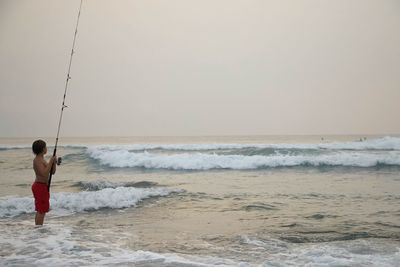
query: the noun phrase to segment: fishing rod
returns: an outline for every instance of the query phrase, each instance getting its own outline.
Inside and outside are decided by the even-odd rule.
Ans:
[[[71,78],[70,74],[72,62],[75,46],[79,23],[81,11],[83,0],[81,0],[80,3],[76,24],[72,46],[69,63],[68,69],[63,98],[58,126],[57,134],[53,153],[53,157],[56,156],[57,147],[58,143],[61,124],[63,116],[63,112],[66,107],[65,102],[69,81]],[[48,180],[48,190],[50,193],[50,189],[51,181],[54,169],[54,165],[52,165]],[[62,162],[59,159],[57,163],[58,165]]]

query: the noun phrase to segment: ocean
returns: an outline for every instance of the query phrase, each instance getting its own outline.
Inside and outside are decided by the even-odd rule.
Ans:
[[[31,147],[34,138],[0,138],[0,266],[255,266],[400,266],[400,136],[208,136],[204,137],[154,137],[60,138],[58,153],[63,161],[52,181],[50,205],[52,210],[46,215],[44,227],[34,227],[34,205],[31,188],[34,177]],[[48,139],[49,157],[52,153],[53,139]]]

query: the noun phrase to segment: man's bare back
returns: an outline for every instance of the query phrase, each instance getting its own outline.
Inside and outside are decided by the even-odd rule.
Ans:
[[[54,165],[53,170],[53,174],[54,174],[56,169],[55,164],[53,164],[54,160],[54,158],[50,159],[49,163],[46,162],[43,155],[38,155],[34,158],[33,163],[33,168],[36,175],[35,183],[36,182],[48,184],[48,177],[50,172],[51,166]]]
[[[33,161],[33,168],[36,175],[36,177],[35,182],[48,184],[48,178],[51,171],[53,175],[56,171],[56,165],[57,157],[53,156],[47,163],[43,156],[47,153],[47,148],[44,142],[44,146],[40,152],[36,154],[36,156]]]

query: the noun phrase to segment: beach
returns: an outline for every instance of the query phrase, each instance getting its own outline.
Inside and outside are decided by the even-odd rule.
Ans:
[[[0,265],[5,266],[275,266],[400,266],[400,136],[346,136],[231,136],[179,137],[94,137],[62,138],[57,152],[63,161],[52,181],[50,205],[52,210],[46,215],[44,227],[34,227],[34,203],[30,187],[34,179],[31,148],[32,138],[0,138]],[[53,139],[46,139],[51,155]]]

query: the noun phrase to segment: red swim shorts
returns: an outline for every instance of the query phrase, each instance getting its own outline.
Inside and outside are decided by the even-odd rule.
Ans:
[[[47,184],[35,182],[32,185],[32,190],[35,200],[35,210],[40,213],[45,213],[49,211],[49,201],[50,195],[48,191]]]

